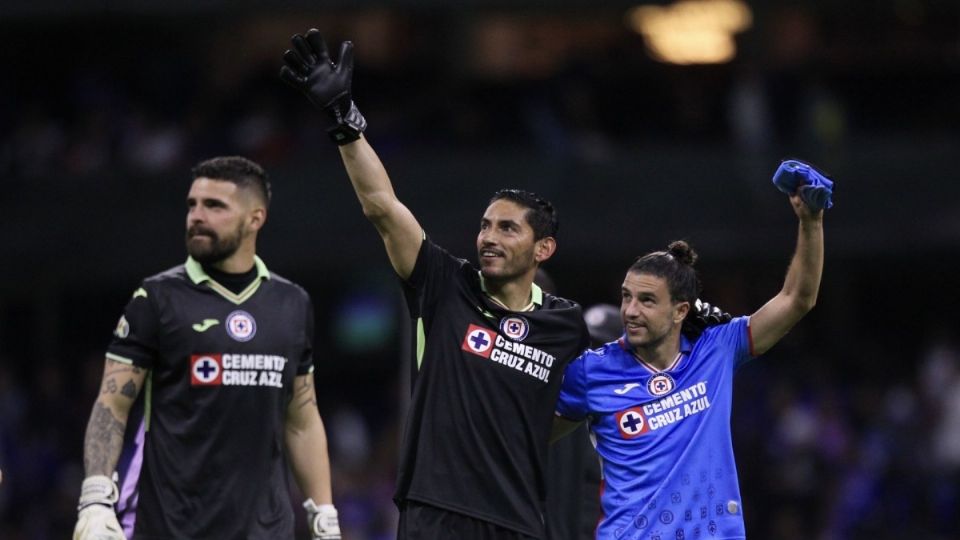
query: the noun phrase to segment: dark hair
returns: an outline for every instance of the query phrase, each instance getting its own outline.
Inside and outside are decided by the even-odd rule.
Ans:
[[[535,240],[539,240],[546,237],[555,237],[559,228],[559,224],[556,211],[550,202],[529,191],[517,189],[501,189],[494,194],[488,204],[503,199],[511,201],[523,207],[527,208],[526,219],[533,229]]]
[[[191,169],[192,180],[203,177],[221,181],[229,181],[244,189],[252,188],[262,200],[265,206],[268,207],[272,196],[270,183],[266,172],[260,165],[246,158],[238,156],[223,156],[209,159],[201,162]]]
[[[693,266],[697,259],[697,254],[685,241],[679,240],[670,243],[666,251],[660,251],[649,253],[638,258],[629,269],[629,272],[654,275],[665,279],[673,302],[688,302],[693,303],[699,295],[700,289],[700,281]]]

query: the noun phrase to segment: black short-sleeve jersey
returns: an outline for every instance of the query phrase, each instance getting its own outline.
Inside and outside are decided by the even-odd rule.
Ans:
[[[150,369],[144,391],[146,433],[134,537],[139,539],[228,538],[272,539],[293,537],[293,514],[289,501],[283,439],[286,410],[292,396],[294,377],[312,372],[313,309],[304,289],[270,272],[257,257],[258,277],[244,290],[236,294],[211,279],[192,258],[187,263],[144,280],[127,305],[108,348],[107,358]]]
[[[543,536],[544,475],[548,440],[564,367],[586,347],[589,340],[579,304],[546,294],[535,286],[533,311],[513,312],[500,307],[485,294],[480,272],[465,260],[457,259],[425,238],[413,272],[405,284],[407,303],[414,321],[415,342],[414,386],[401,449],[397,502],[410,499],[458,512],[539,538]]]

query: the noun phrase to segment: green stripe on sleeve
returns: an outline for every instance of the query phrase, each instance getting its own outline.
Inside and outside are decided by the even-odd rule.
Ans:
[[[152,378],[153,370],[150,370],[147,375],[145,386],[146,396],[145,394],[144,411],[144,431],[149,433],[152,407]]]
[[[105,354],[106,358],[117,362],[129,365],[133,365],[133,360],[125,357],[123,357],[109,352]]]
[[[421,365],[425,348],[425,334],[422,317],[417,319],[417,359],[416,357],[418,371]]]

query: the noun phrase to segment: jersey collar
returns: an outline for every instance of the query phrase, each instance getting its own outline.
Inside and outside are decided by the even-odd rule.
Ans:
[[[195,285],[207,284],[213,290],[231,302],[238,305],[244,302],[252,296],[257,290],[263,281],[270,278],[270,273],[265,264],[258,256],[254,255],[254,260],[257,271],[257,276],[248,287],[239,293],[234,293],[210,277],[203,269],[201,264],[189,256],[185,264],[185,268],[188,276]]]
[[[621,348],[632,356],[643,367],[653,373],[662,372],[654,367],[647,363],[636,353],[634,349],[627,340],[625,332],[617,341]],[[692,342],[685,336],[681,333],[680,340],[680,346],[678,354],[675,360],[667,368],[662,371],[670,371],[677,367],[680,363],[684,356],[688,356],[692,349]]]
[[[535,283],[531,283],[531,302],[523,309],[518,311],[532,311],[537,307],[543,306],[543,290]],[[508,309],[490,295],[486,286],[485,279],[480,271],[478,271],[479,280],[482,292],[488,296],[492,301],[504,308]]]

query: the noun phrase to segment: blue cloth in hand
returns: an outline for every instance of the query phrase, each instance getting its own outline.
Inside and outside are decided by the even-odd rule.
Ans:
[[[785,160],[780,165],[773,177],[772,182],[780,191],[789,195],[798,194],[808,207],[814,210],[828,209],[832,207],[833,181],[808,164],[797,160]]]

